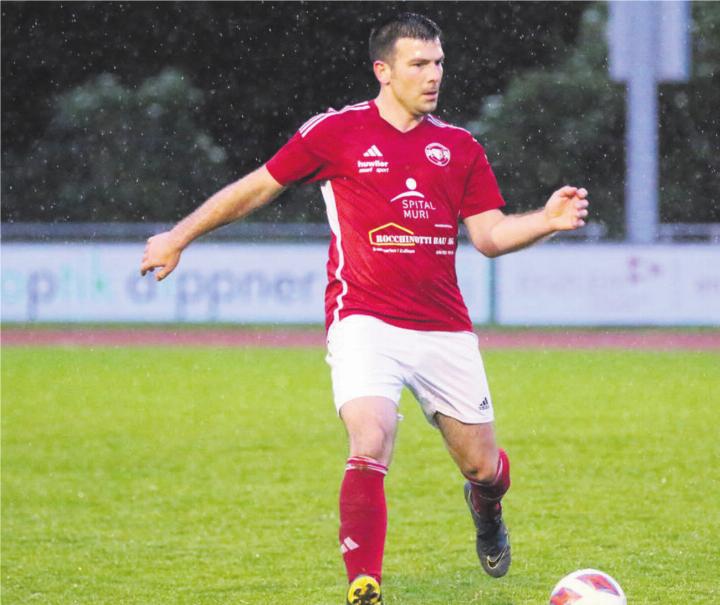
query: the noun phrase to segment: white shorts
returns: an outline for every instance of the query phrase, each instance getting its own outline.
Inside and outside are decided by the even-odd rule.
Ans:
[[[395,327],[373,317],[362,315],[353,315],[331,325],[328,334],[328,353],[326,359],[331,368],[335,405],[338,412],[347,401],[366,396],[381,396],[391,400],[398,406],[403,386],[407,386],[420,404],[427,419],[433,426],[437,426],[434,416],[438,412],[469,424],[487,423],[494,420],[493,407],[476,335],[471,332],[421,331]]]

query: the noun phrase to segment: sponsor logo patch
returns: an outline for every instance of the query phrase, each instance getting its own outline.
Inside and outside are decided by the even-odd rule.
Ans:
[[[429,219],[431,212],[437,209],[432,201],[428,200],[423,193],[416,191],[417,187],[417,181],[413,178],[408,178],[405,183],[407,190],[397,195],[390,200],[390,203],[400,201],[403,211],[403,218],[410,219]]]
[[[389,162],[385,161],[382,153],[376,145],[373,145],[363,153],[363,157],[367,159],[357,161],[358,174],[371,173],[389,173]]]
[[[414,236],[414,232],[395,223],[388,223],[369,231],[369,235],[370,243],[374,246],[410,247],[418,244],[418,236]],[[426,238],[431,240],[433,238]]]
[[[454,255],[455,237],[418,235],[413,231],[396,223],[391,222],[371,230],[368,233],[369,241],[374,251],[379,252],[406,253],[413,254],[416,246],[434,246],[440,248],[434,252],[439,255]]]
[[[382,153],[376,145],[372,145],[363,155],[365,157],[383,157]]]

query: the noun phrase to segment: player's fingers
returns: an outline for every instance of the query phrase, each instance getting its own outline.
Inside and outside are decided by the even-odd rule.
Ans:
[[[571,197],[575,195],[577,191],[577,188],[572,186],[566,185],[557,190],[555,194],[565,197]]]
[[[149,272],[154,272],[154,270],[162,267],[166,264],[157,258],[153,259],[146,257],[142,260],[140,268],[141,275],[145,276],[144,275]]]
[[[580,188],[578,189],[577,190],[576,195],[581,198],[583,198],[587,197],[588,193],[588,191],[584,188]]]
[[[144,247],[143,254],[141,259],[140,272],[143,277],[148,271],[152,271],[153,266],[150,260],[149,245],[150,244],[146,244],[145,249]]]
[[[163,266],[163,267],[156,275],[156,281],[160,281],[172,272],[178,264],[177,260],[170,262]]]
[[[589,201],[585,199],[577,199],[575,202],[575,207],[578,209],[583,209],[588,207],[589,205]]]

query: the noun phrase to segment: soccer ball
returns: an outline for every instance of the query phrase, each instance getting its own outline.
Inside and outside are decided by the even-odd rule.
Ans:
[[[625,595],[619,584],[609,575],[601,571],[593,569],[582,569],[569,574],[560,580],[553,589],[549,601],[550,605],[628,605]]]

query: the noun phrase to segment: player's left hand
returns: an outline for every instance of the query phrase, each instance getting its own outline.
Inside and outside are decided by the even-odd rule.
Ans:
[[[569,186],[564,186],[553,193],[547,202],[544,208],[544,215],[550,227],[555,231],[572,230],[580,228],[586,224],[584,219],[588,216],[588,210],[589,202],[587,198],[588,193],[586,189]]]

